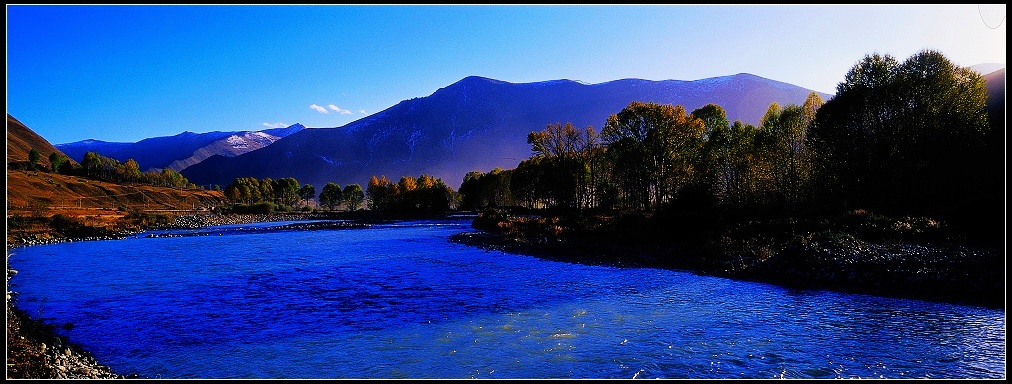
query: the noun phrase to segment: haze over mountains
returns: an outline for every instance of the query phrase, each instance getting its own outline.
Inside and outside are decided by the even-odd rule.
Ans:
[[[238,177],[275,178],[290,177],[319,187],[329,182],[366,184],[372,175],[384,175],[395,181],[402,176],[427,174],[441,178],[451,187],[458,187],[466,173],[473,170],[486,172],[495,167],[512,168],[531,155],[527,133],[545,128],[547,124],[571,122],[581,130],[591,125],[599,132],[609,115],[617,113],[633,101],[681,105],[689,112],[711,102],[723,106],[729,119],[757,124],[771,103],[801,105],[811,90],[749,74],[741,74],[690,81],[626,79],[597,84],[586,84],[566,79],[531,83],[512,83],[475,76],[468,77],[436,91],[430,96],[405,100],[385,110],[338,128],[305,129],[264,148],[234,157],[214,156],[183,170],[182,174],[194,183],[226,185]],[[826,101],[832,95],[819,94]]]
[[[306,128],[299,123],[288,127],[256,131],[223,132],[219,131],[204,133],[185,132],[172,136],[149,138],[134,143],[108,142],[90,139],[76,142],[54,145],[72,159],[80,161],[86,152],[92,151],[123,162],[131,158],[138,162],[144,171],[168,168],[178,172],[209,157],[216,155],[229,157],[236,156],[267,146],[282,138]]]

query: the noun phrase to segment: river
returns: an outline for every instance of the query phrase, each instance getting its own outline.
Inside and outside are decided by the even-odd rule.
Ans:
[[[670,270],[581,265],[475,248],[448,241],[452,234],[470,230],[468,217],[443,220],[377,224],[364,228],[299,230],[273,223],[148,232],[127,239],[63,243],[18,248],[10,251],[9,264],[19,272],[10,281],[20,309],[62,327],[58,330],[120,374],[137,374],[144,378],[808,378],[1006,378],[1005,310],[824,291],[804,291]]]

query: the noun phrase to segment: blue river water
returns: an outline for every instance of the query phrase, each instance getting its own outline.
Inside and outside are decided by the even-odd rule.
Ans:
[[[437,221],[412,221],[349,229],[293,230],[273,223],[145,233],[128,239],[51,244],[13,249],[7,262],[19,272],[10,280],[19,307],[62,328],[58,330],[118,373],[159,378],[1006,378],[1005,310],[823,291],[804,291],[662,269],[579,265],[471,247],[448,241],[452,234],[471,230],[467,217]]]

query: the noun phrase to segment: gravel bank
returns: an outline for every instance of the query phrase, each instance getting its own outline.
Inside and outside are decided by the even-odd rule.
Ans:
[[[69,342],[65,337],[57,335],[53,326],[31,318],[23,311],[17,308],[13,299],[17,295],[9,290],[9,279],[18,272],[8,266],[7,271],[8,288],[7,295],[7,379],[109,379],[136,378],[137,374],[127,376],[114,373],[109,367],[101,364],[88,352],[76,345]]]

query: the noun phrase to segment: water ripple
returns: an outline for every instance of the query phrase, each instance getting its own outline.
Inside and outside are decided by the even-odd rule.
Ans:
[[[345,231],[349,224],[331,221],[227,226],[184,231],[152,232],[150,237],[83,243],[65,243],[21,248],[13,252],[8,262],[21,272],[10,281],[19,293],[19,305],[31,313],[75,326],[63,331],[117,371],[166,378],[896,378],[1005,378],[1005,310],[820,291],[802,291],[673,271],[569,264],[463,246],[447,241],[450,234],[469,230],[467,220],[384,223]]]

